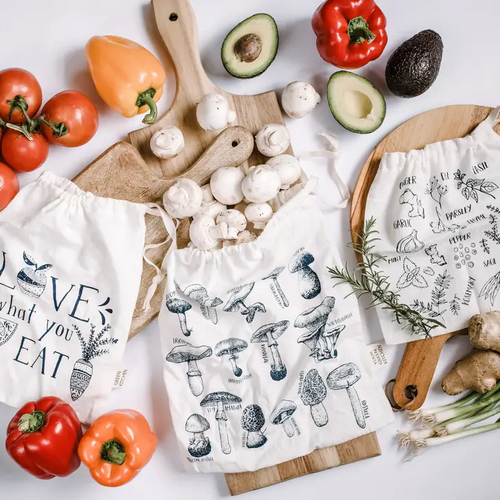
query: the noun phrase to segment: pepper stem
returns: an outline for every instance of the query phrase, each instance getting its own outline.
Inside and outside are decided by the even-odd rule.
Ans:
[[[365,41],[369,44],[375,40],[376,36],[370,29],[368,23],[363,17],[359,16],[350,20],[348,27],[348,32],[350,39],[352,43],[362,43]]]
[[[32,411],[34,412],[22,415],[18,422],[18,430],[23,433],[32,433],[36,432],[44,425],[45,421],[45,413],[41,411]]]
[[[155,89],[151,87],[147,90],[139,94],[136,104],[139,108],[145,105],[149,106],[150,112],[143,118],[143,123],[148,124],[152,124],[157,121],[158,113],[158,109],[156,103],[153,99],[156,93]]]
[[[114,439],[103,443],[101,450],[101,459],[109,463],[120,466],[124,463],[126,456],[125,447],[118,441]]]

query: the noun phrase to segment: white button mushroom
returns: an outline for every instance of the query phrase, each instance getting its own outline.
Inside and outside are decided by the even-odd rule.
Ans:
[[[233,246],[253,241],[257,239],[257,236],[253,233],[247,230],[245,230],[238,234],[238,238],[235,240],[224,240],[223,243],[223,247]]]
[[[250,168],[247,175],[243,180],[241,187],[243,194],[248,201],[252,203],[263,203],[269,201],[277,195],[281,186],[281,181],[279,175],[273,168],[266,165],[261,165]]]
[[[274,199],[267,201],[272,208],[275,213],[278,209],[295,196],[303,189],[303,184],[297,184],[286,190],[280,191]]]
[[[291,155],[283,154],[270,159],[265,163],[274,169],[279,175],[281,182],[281,189],[287,189],[300,178],[302,171],[299,161]]]
[[[185,143],[183,134],[180,129],[174,126],[169,126],[159,130],[151,137],[150,146],[153,154],[159,158],[164,159],[170,159],[176,157],[183,150]]]
[[[199,211],[202,215],[207,215],[215,220],[219,214],[227,210],[227,206],[215,200],[213,201],[202,205]]]
[[[302,118],[312,112],[322,99],[313,87],[309,83],[296,81],[287,85],[282,94],[282,106],[284,110],[289,117],[297,119]]]
[[[288,131],[284,125],[276,124],[268,124],[259,130],[256,136],[256,144],[259,151],[262,155],[269,157],[277,156],[284,153],[290,147],[290,136]]]
[[[236,120],[236,113],[230,109],[228,100],[222,95],[214,93],[206,94],[197,106],[196,114],[199,125],[206,131],[218,131],[225,128]]]
[[[238,233],[236,229],[228,226],[226,223],[223,223],[216,225],[215,221],[209,216],[201,214],[197,214],[190,226],[190,238],[195,247],[201,250],[209,250],[217,246],[219,240],[233,239],[237,239]]]
[[[255,229],[263,229],[272,217],[273,215],[273,211],[270,205],[266,203],[255,203],[248,205],[245,211],[245,215],[248,220],[252,223]]]
[[[201,187],[203,198],[203,204],[207,204],[214,201],[214,199],[209,182]]]
[[[228,226],[236,229],[238,233],[246,229],[247,223],[246,217],[240,211],[233,209],[229,209],[219,214],[216,219],[217,224],[226,223]]]
[[[179,218],[180,219],[194,216],[200,209],[202,202],[202,191],[198,184],[191,179],[181,178],[164,194],[163,203],[166,210],[171,217]]]
[[[210,181],[210,186],[214,197],[221,203],[228,205],[235,205],[239,203],[243,200],[243,195],[241,186],[245,176],[239,167],[222,167],[213,174]]]

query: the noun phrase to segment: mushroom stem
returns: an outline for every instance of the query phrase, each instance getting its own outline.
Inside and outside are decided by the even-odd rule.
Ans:
[[[323,335],[325,327],[323,326],[321,329],[320,336],[319,334],[318,341],[319,351],[319,355],[318,357],[320,361],[326,359],[331,359],[332,357],[330,347],[327,339]]]
[[[228,434],[227,425],[227,416],[224,409],[223,404],[220,400],[217,404],[217,412],[215,417],[217,421],[219,434],[221,445],[221,451],[225,454],[231,454],[231,448]]]
[[[243,372],[241,368],[238,367],[236,362],[239,356],[233,355],[229,358],[233,372],[236,377],[240,377],[241,376]]]
[[[305,266],[298,270],[299,286],[300,293],[302,297],[307,299],[311,299],[317,296],[321,291],[321,283],[316,273],[308,266]]]
[[[259,302],[256,303],[251,305],[247,307],[246,308],[248,312],[243,312],[243,314],[247,315],[246,322],[250,323],[254,320],[256,313],[260,311],[264,311],[265,313],[265,308],[263,304]]]
[[[282,426],[285,433],[290,438],[294,436],[295,432],[295,430],[290,418],[289,418],[284,421],[283,420]]]
[[[311,406],[310,407],[311,416],[314,422],[318,427],[322,427],[328,423],[329,419],[328,415],[324,406],[322,402],[319,403]]]
[[[359,427],[364,429],[366,427],[366,423],[365,419],[358,394],[356,390],[353,386],[349,386],[346,390],[349,398],[356,421]]]
[[[271,378],[278,381],[284,379],[287,373],[287,369],[282,360],[279,352],[278,345],[276,341],[272,342],[269,345],[270,350],[272,359],[271,370]]]
[[[259,430],[260,431],[249,431],[248,433],[246,446],[249,448],[258,448],[264,445],[267,441],[267,437]]]
[[[191,392],[195,396],[199,396],[204,391],[204,386],[201,372],[198,368],[196,360],[188,360],[188,370],[187,374],[188,378],[188,382]]]
[[[192,332],[187,326],[187,322],[185,313],[180,312],[178,315],[180,325],[182,333],[186,336],[190,336]]]
[[[277,292],[281,299],[284,307],[288,307],[289,306],[289,302],[282,289],[279,283],[277,278],[273,278],[273,282]]]
[[[201,432],[194,432],[193,435],[193,439],[196,441],[204,441],[205,439],[204,433],[203,431]]]

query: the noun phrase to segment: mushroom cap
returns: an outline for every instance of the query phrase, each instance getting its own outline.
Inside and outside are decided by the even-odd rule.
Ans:
[[[327,337],[336,335],[341,333],[346,327],[345,325],[338,325],[334,327],[330,327],[330,329],[326,328],[323,334],[324,337]]]
[[[350,362],[340,366],[335,369],[328,375],[327,379],[327,383],[330,389],[334,390],[345,389],[355,384],[361,377],[361,373],[358,366],[354,363]]]
[[[201,285],[197,284],[194,284],[187,286],[183,293],[187,296],[199,303],[203,303],[207,299],[209,298],[206,288]]]
[[[297,328],[306,328],[313,332],[325,325],[329,315],[335,306],[335,297],[326,296],[320,305],[308,309],[299,315],[296,319],[294,325]]]
[[[193,433],[198,433],[203,432],[210,429],[210,425],[207,419],[205,419],[202,415],[196,414],[192,414],[187,420],[185,426],[185,431]]]
[[[223,391],[218,391],[209,394],[205,396],[203,400],[200,402],[200,406],[203,407],[214,406],[221,402],[225,405],[228,404],[237,404],[242,402],[242,399],[239,397],[230,393]]]
[[[309,266],[315,260],[312,254],[306,251],[302,251],[295,257],[291,261],[289,265],[289,272],[294,273],[305,267]]]
[[[299,343],[303,343],[311,350],[315,348],[318,341],[319,335],[319,327],[317,330],[309,331],[309,330],[298,338],[297,342]]]
[[[225,355],[232,355],[240,352],[244,350],[248,347],[248,343],[242,339],[236,338],[228,338],[218,342],[214,348],[215,355],[219,357]]]
[[[281,424],[285,421],[290,418],[297,408],[297,405],[292,401],[284,399],[279,404],[273,411],[269,417],[272,424],[276,425]]]
[[[166,361],[176,363],[181,363],[191,361],[197,361],[212,355],[212,349],[208,346],[195,346],[188,344],[183,344],[175,347],[168,353],[166,357]]]
[[[164,193],[163,202],[165,209],[171,217],[183,219],[182,218],[194,216],[201,208],[203,197],[202,191],[199,185],[193,180],[186,178],[180,178]]]
[[[271,279],[277,278],[285,268],[284,266],[274,269],[273,271],[263,278],[262,279],[262,280]]]
[[[179,314],[184,313],[188,311],[192,308],[191,304],[181,299],[177,298],[171,298],[166,301],[166,306],[171,313],[174,313]]]
[[[304,379],[301,394],[301,398],[305,406],[306,405],[316,405],[322,402],[325,398],[327,394],[327,389],[319,373],[316,369],[310,369],[307,373]]]
[[[268,342],[268,335],[270,334],[274,340],[278,339],[288,328],[290,324],[289,320],[280,321],[280,322],[264,325],[257,330],[251,337],[250,342],[253,343]]]
[[[228,226],[233,227],[237,229],[238,233],[246,229],[247,225],[247,219],[243,213],[235,209],[229,209],[222,212],[218,215],[216,219],[216,223],[219,224],[223,222],[227,223]]]
[[[255,283],[253,282],[248,284],[237,287],[228,292],[232,293],[223,309],[226,312],[234,312],[238,310],[238,303],[246,299],[253,289]]]
[[[261,407],[255,404],[251,404],[244,409],[242,414],[241,421],[241,425],[243,429],[249,432],[256,432],[261,430],[265,423],[265,418]]]
[[[210,185],[214,198],[221,203],[225,205],[235,205],[241,202],[244,196],[241,187],[245,175],[239,167],[221,167],[213,173],[210,181]]]

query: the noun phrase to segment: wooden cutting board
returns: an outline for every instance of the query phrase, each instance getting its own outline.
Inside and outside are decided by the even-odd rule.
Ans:
[[[239,96],[230,94],[216,87],[204,72],[199,55],[194,15],[187,0],[153,0],[152,4],[158,29],[172,57],[177,79],[177,91],[171,110],[156,124],[131,133],[129,137],[132,145],[122,142],[113,146],[75,178],[75,182],[81,188],[99,195],[136,202],[149,202],[160,203],[164,192],[178,176],[189,177],[202,184],[208,181],[212,172],[221,166],[256,165],[267,161],[254,148],[253,135],[266,123],[285,123],[274,91],[255,96]],[[225,475],[231,494],[238,494],[278,483],[292,478],[380,455],[381,452],[375,432],[339,446],[318,450],[307,456],[255,472]],[[197,123],[195,113],[197,104],[207,92],[217,92],[226,96],[237,114],[237,124],[243,126],[228,128],[218,136],[213,132],[204,132]],[[167,125],[174,125],[182,129],[186,144],[184,151],[175,159],[166,161],[159,160],[150,152],[149,141],[155,131]],[[144,265],[141,287],[130,334],[132,338],[159,314],[162,290],[158,291],[152,303],[152,310],[147,314],[142,311],[143,301],[154,274],[152,267]],[[165,240],[167,235],[160,220],[148,215],[146,243],[157,243]],[[184,224],[179,229],[178,245],[182,248],[188,244],[188,225]],[[149,257],[160,265],[168,248],[162,247],[150,252]]]
[[[472,105],[454,105],[431,110],[408,120],[393,131],[377,146],[366,162],[358,178],[352,198],[351,213],[351,229],[354,242],[357,236],[362,234],[365,217],[366,200],[383,155],[389,152],[407,152],[413,149],[420,149],[431,143],[462,137],[473,131],[491,112],[492,108]],[[467,329],[438,336],[431,339],[416,341],[408,343],[393,388],[394,401],[400,406],[412,410],[420,408],[425,400],[443,347],[447,340],[454,335],[467,333]],[[495,129],[500,133],[500,125]]]

